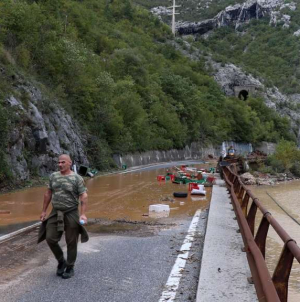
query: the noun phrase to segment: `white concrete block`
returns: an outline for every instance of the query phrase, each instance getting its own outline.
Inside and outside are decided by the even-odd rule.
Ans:
[[[149,208],[149,212],[165,212],[163,211],[169,212],[170,210],[170,209],[169,205],[161,204],[156,204],[154,205],[150,205]]]

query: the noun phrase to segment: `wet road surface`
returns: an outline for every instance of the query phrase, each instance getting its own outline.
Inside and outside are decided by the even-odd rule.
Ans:
[[[181,220],[176,220],[176,226],[162,226],[143,235],[139,233],[137,237],[133,234],[106,235],[92,236],[88,243],[79,245],[78,260],[76,266],[75,275],[72,279],[64,280],[55,275],[56,262],[50,254],[46,246],[42,244],[31,259],[26,265],[26,269],[10,282],[3,282],[0,286],[2,302],[20,301],[24,302],[41,301],[89,301],[112,302],[158,302],[176,258],[180,254],[179,250],[188,227],[189,221]],[[195,241],[186,266],[175,301],[194,301],[199,274],[201,253],[199,246],[203,240],[205,219],[201,219],[198,226]]]
[[[91,235],[90,242],[80,245],[75,277],[67,281],[55,276],[56,263],[45,242],[37,246],[34,242],[36,234],[13,241],[9,244],[0,246],[1,263],[0,290],[2,294],[1,301],[84,301],[123,302],[158,301],[163,290],[175,260],[181,254],[180,249],[191,220],[197,209],[202,209],[202,211],[185,269],[181,271],[183,275],[175,301],[193,301],[195,297],[200,268],[201,252],[204,239],[208,205],[211,191],[209,187],[207,198],[199,197],[176,199],[171,195],[175,191],[187,191],[187,186],[169,183],[159,183],[156,179],[157,174],[166,174],[166,168],[153,167],[148,170],[96,178],[86,181],[89,192],[89,209],[87,214],[90,220],[89,230]],[[35,188],[19,192],[1,195],[0,202],[2,208],[12,212],[0,221],[3,226],[11,222],[13,226],[28,221],[35,220],[40,213],[44,188]],[[169,217],[158,219],[147,217],[149,204],[166,203],[171,209]]]

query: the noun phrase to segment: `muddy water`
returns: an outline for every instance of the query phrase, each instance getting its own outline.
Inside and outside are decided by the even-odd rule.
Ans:
[[[295,239],[300,247],[300,181],[293,181],[280,184],[273,187],[269,186],[253,187],[255,186],[249,187],[256,197],[258,197],[264,205],[272,214],[275,218],[283,227],[292,238]],[[279,258],[283,246],[282,241],[275,231],[270,226],[269,237],[267,241],[267,247],[266,256],[267,264],[271,272],[273,272]],[[289,302],[300,302],[300,266],[298,262],[294,260],[292,271],[290,276],[289,291]],[[272,198],[276,200],[283,208],[299,222],[299,225],[289,217],[276,203]],[[256,231],[261,218],[261,214],[256,221]],[[267,194],[268,192],[272,197],[271,199]]]
[[[165,175],[168,168],[153,169],[151,170],[142,170],[139,172],[135,172],[97,177],[86,181],[86,185],[88,189],[89,201],[87,216],[90,218],[99,218],[137,220],[146,220],[153,219],[148,216],[148,209],[150,204],[168,204],[171,209],[169,216],[173,217],[181,215],[194,215],[196,209],[206,207],[211,195],[211,188],[207,188],[207,197],[202,196],[183,198],[173,198],[173,191],[188,191],[188,185],[177,185],[170,182],[158,182],[155,177],[160,174]],[[3,232],[5,226],[35,221],[38,220],[41,212],[45,187],[32,188],[17,192],[0,195],[0,210],[5,211],[10,211],[10,214],[0,214],[0,233]],[[204,165],[197,165],[197,167],[204,167]]]

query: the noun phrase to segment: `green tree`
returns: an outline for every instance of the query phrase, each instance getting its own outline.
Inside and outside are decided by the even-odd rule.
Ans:
[[[287,171],[292,167],[292,166],[295,162],[300,160],[300,152],[297,148],[296,144],[293,142],[282,140],[278,143],[278,144],[275,151],[274,158],[281,162],[286,172]]]

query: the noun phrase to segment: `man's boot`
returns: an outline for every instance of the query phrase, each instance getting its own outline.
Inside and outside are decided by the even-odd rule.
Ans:
[[[62,276],[64,272],[66,267],[66,262],[64,258],[61,262],[60,260],[57,267],[57,273],[56,271],[57,276]]]
[[[74,277],[74,268],[72,267],[67,267],[63,274],[62,273],[62,278],[64,279],[68,279],[72,277],[73,275]]]

